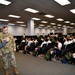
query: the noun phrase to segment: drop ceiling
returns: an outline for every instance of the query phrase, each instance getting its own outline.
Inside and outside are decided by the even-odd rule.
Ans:
[[[25,25],[27,25],[27,21],[34,17],[42,19],[38,21],[35,21],[35,27],[38,27],[40,23],[41,24],[44,24],[42,23],[40,22],[42,21],[47,21],[48,23],[45,23],[44,26],[45,27],[50,25],[52,27],[54,26],[50,24],[51,23],[56,23],[55,27],[56,25],[57,27],[59,23],[60,24],[63,26],[64,25],[69,26],[74,28],[75,26],[75,25],[72,25],[69,23],[75,23],[75,14],[71,13],[70,10],[75,8],[75,0],[68,0],[72,3],[71,4],[63,6],[60,5],[53,0],[6,0],[11,2],[11,4],[7,6],[0,4],[0,19],[8,19],[9,21],[8,22],[4,22],[0,21],[1,24],[6,24],[7,25],[9,23],[15,23],[15,25],[19,25],[21,24],[17,24],[16,21],[23,21]],[[27,8],[32,8],[39,11],[39,13],[36,13],[34,14],[23,10]],[[15,18],[11,18],[7,16],[11,14],[16,15],[18,15],[22,17],[17,19]],[[44,16],[45,14],[49,14],[54,16],[54,18],[48,18]],[[63,21],[59,21],[55,20],[58,18],[61,18],[65,20]],[[65,22],[64,24],[64,21],[69,21],[71,22],[66,24]]]

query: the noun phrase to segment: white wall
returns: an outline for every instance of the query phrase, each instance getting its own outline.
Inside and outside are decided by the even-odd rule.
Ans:
[[[8,26],[9,30],[10,33],[15,36],[21,36],[25,33],[27,36],[28,34],[28,28],[19,26]],[[44,29],[46,28],[38,29],[40,28],[35,28],[34,30],[35,34],[34,32],[35,35],[39,34],[42,35],[44,33],[46,35],[50,33],[50,29]]]
[[[25,33],[27,36],[28,34],[28,28],[27,27],[15,26],[8,26],[9,30],[8,31],[14,36],[21,36]],[[39,34],[42,35],[44,33],[46,35],[50,33],[50,29],[40,28],[35,28],[34,30],[35,34],[34,32],[35,35]],[[2,26],[4,25],[0,25],[0,28],[4,27]],[[52,30],[51,31],[52,33]]]
[[[10,33],[15,36],[20,36],[24,34],[24,32],[27,36],[28,34],[28,28],[19,26],[8,26],[9,30]],[[44,33],[46,35],[50,33],[50,29],[46,29],[42,28],[42,29],[35,28],[34,30],[35,34],[34,32],[35,35],[39,34],[42,35]]]
[[[8,26],[9,30],[10,33],[15,36],[21,36],[25,33],[27,36],[27,28],[19,26]]]
[[[9,30],[8,31],[14,36],[21,36],[25,33],[27,36],[28,34],[28,28],[27,27],[15,26],[8,26]],[[44,33],[46,35],[50,33],[50,29],[40,28],[42,29],[36,28],[34,30],[35,34],[34,32],[35,35],[39,34],[42,35]],[[0,25],[0,28],[4,27],[2,26],[4,25]],[[51,32],[52,32],[52,31],[51,30]]]
[[[27,32],[27,28],[26,27],[16,26],[8,26],[8,32],[9,32],[14,36],[22,36],[25,32],[26,36],[28,33]],[[6,25],[0,25],[0,29],[1,28]]]
[[[44,33],[46,35],[50,33],[50,29],[40,28],[36,28],[34,29],[35,35],[39,34],[42,35]]]

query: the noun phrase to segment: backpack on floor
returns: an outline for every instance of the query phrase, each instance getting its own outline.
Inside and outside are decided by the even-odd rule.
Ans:
[[[38,57],[38,55],[37,51],[33,51],[33,54],[32,55],[36,57],[37,55]]]
[[[50,59],[50,51],[54,50],[53,49],[52,47],[51,49],[47,51],[45,55],[45,59],[48,60]]]
[[[71,59],[72,55],[71,51],[70,53],[69,51],[65,56],[65,58],[69,61]]]
[[[68,63],[67,62],[67,60],[65,58],[60,61],[64,64]]]

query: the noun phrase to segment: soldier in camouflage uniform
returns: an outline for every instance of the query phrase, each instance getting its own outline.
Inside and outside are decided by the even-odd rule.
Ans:
[[[4,32],[0,33],[0,39],[2,43],[6,37],[9,37],[10,39],[8,43],[3,47],[1,51],[2,53],[2,57],[4,65],[5,73],[5,75],[8,75],[8,59],[9,59],[13,68],[13,71],[15,75],[19,75],[19,74],[16,68],[17,67],[16,62],[15,55],[14,54],[14,50],[16,50],[16,47],[15,42],[13,36],[9,33],[8,32],[8,27],[6,26],[3,27],[3,31]]]

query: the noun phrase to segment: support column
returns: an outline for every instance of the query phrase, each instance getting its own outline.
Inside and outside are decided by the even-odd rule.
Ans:
[[[51,29],[50,32],[51,33],[55,34],[55,30],[53,29]]]
[[[67,35],[67,26],[64,26],[63,29],[63,33],[62,31],[63,35]]]
[[[34,20],[30,19],[29,21],[28,19],[28,34],[29,36],[33,36],[34,34]]]

